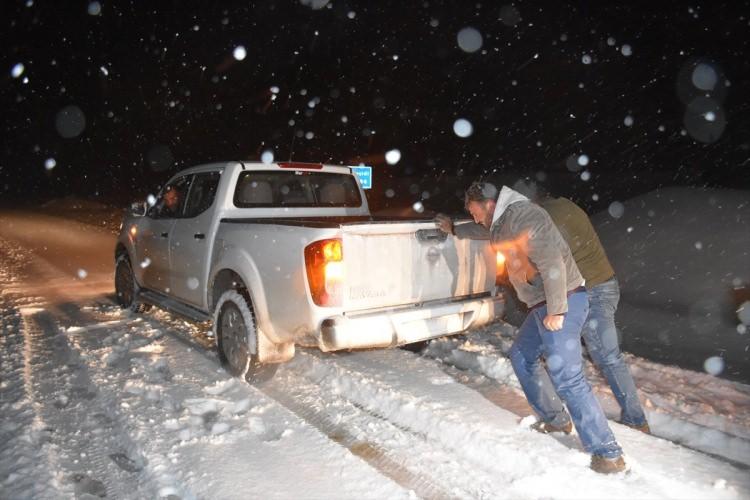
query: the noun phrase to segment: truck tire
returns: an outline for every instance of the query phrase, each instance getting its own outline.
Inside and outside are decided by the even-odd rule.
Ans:
[[[219,357],[226,370],[233,376],[243,378],[250,384],[258,383],[271,379],[276,372],[279,364],[263,364],[258,360],[257,351],[258,341],[253,312],[250,304],[237,290],[228,290],[220,296],[215,310],[213,322]]]
[[[128,256],[124,254],[117,257],[115,267],[115,290],[117,303],[124,309],[129,309],[136,313],[143,313],[148,311],[152,308],[150,304],[146,304],[138,300],[138,295],[139,287],[136,281]]]

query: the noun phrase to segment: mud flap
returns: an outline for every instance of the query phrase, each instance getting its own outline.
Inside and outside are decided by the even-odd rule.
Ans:
[[[293,342],[281,343],[274,343],[265,335],[262,329],[258,328],[256,329],[258,345],[258,361],[263,364],[272,363],[282,363],[291,360],[295,354],[295,345]]]

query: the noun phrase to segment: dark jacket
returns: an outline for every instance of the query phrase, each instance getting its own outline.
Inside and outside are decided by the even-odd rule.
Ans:
[[[575,261],[589,288],[600,284],[612,278],[615,274],[597,234],[594,229],[589,218],[583,209],[571,201],[565,198],[549,198],[541,201],[541,206],[547,211],[569,246]]]

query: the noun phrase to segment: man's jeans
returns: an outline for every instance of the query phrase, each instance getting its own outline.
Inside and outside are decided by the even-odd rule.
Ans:
[[[621,415],[621,421],[626,424],[636,426],[646,424],[646,419],[637,394],[636,387],[629,369],[620,350],[614,318],[620,296],[619,284],[615,277],[605,282],[590,288],[588,292],[590,311],[582,333],[588,352],[592,360],[599,368],[607,380],[622,410]]]
[[[546,330],[542,322],[547,314],[547,307],[543,306],[532,309],[524,322],[510,351],[510,358],[517,377],[531,406],[544,421],[555,423],[567,418],[561,404],[557,400],[559,410],[555,411],[550,390],[546,390],[544,380],[538,376],[542,355],[546,360],[548,376],[546,384],[552,383],[555,390],[566,403],[585,450],[589,453],[610,458],[618,457],[623,453],[610,429],[606,418],[583,372],[581,333],[589,309],[587,293],[579,292],[568,296],[568,308],[562,329],[557,331]]]

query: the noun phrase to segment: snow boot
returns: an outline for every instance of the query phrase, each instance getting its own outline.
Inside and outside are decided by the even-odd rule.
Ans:
[[[621,472],[626,469],[626,465],[622,456],[614,458],[607,458],[600,455],[592,455],[590,468],[598,473],[605,474],[611,474]]]
[[[573,425],[571,421],[569,421],[565,424],[560,426],[550,423],[542,421],[538,421],[533,424],[529,427],[534,430],[544,434],[554,433],[559,432],[566,434],[571,434]]]
[[[642,424],[638,425],[626,423],[623,422],[623,424],[631,428],[642,432],[650,435],[651,433],[649,425],[646,421]]]

